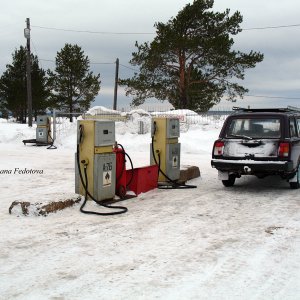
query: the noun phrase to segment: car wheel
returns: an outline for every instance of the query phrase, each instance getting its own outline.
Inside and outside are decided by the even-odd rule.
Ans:
[[[234,185],[236,177],[233,175],[229,175],[229,179],[227,180],[222,180],[223,185],[226,187],[230,187]]]
[[[300,172],[300,166],[299,164],[298,169],[295,176],[297,177],[297,181],[293,182],[289,182],[290,184],[290,188],[293,189],[298,189],[300,186],[299,180]]]

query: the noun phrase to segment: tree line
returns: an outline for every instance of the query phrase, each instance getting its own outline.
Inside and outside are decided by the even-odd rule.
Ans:
[[[85,56],[83,50],[77,45],[66,44],[62,50],[58,52],[55,61],[56,66],[54,71],[46,71],[39,67],[38,57],[31,53],[31,68],[32,100],[33,114],[35,117],[39,114],[44,114],[46,110],[57,109],[66,112],[72,113],[87,110],[100,89],[100,74],[94,75],[89,71],[90,65],[89,58]],[[3,117],[10,113],[20,122],[25,123],[27,114],[26,57],[26,49],[22,46],[18,49],[16,49],[12,56],[12,63],[6,66],[6,70],[0,78],[0,107]]]
[[[199,112],[207,111],[225,96],[230,101],[235,101],[237,97],[241,98],[249,90],[239,84],[244,78],[246,69],[254,67],[263,60],[263,54],[251,50],[248,54],[235,49],[233,37],[242,31],[240,25],[243,19],[240,13],[236,12],[231,15],[229,8],[222,12],[213,12],[214,0],[196,0],[188,4],[166,23],[155,23],[156,35],[152,42],[135,43],[136,51],[132,53],[130,63],[136,70],[131,78],[119,79],[119,85],[125,86],[126,95],[132,97],[131,105],[137,106],[144,103],[146,99],[153,98],[163,101],[168,101],[177,109],[189,109]],[[57,109],[71,113],[87,110],[99,92],[101,83],[100,74],[95,75],[90,70],[90,62],[88,57],[78,45],[66,44],[56,56],[54,71],[46,71],[39,67],[38,57],[31,54],[33,112],[35,116],[50,109]],[[22,46],[12,54],[12,64],[6,65],[6,70],[0,78],[0,110],[4,115],[9,112],[21,122],[25,122],[27,113],[26,96],[26,49]]]

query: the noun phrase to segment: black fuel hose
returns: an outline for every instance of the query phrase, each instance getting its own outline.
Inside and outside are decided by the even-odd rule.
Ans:
[[[51,131],[49,129],[48,133],[48,137],[51,139],[51,143],[49,147],[46,148],[48,149],[57,149],[56,145],[55,147],[54,145],[54,141],[50,134]]]
[[[118,182],[122,176],[124,171],[125,171],[126,162],[125,157],[128,157],[129,160],[131,165],[131,177],[129,181],[130,182],[126,182],[126,189],[129,186],[133,179],[133,164],[131,159],[129,155],[125,152],[124,148],[121,144],[117,143],[119,144],[116,144],[122,148],[122,153],[124,156],[124,164],[123,164],[121,173],[120,173],[118,178],[115,180]]]
[[[121,206],[113,206],[104,204],[101,202],[95,199],[88,191],[88,183],[87,172],[87,168],[88,167],[84,166],[85,180],[86,183],[84,183],[80,165],[79,148],[79,144],[77,144],[77,151],[76,155],[77,161],[77,165],[81,182],[84,188],[85,192],[85,198],[83,203],[80,208],[80,212],[87,214],[92,214],[96,215],[107,216],[116,215],[125,213],[129,210],[125,207]],[[100,206],[111,209],[116,209],[120,210],[118,211],[103,213],[91,211],[87,211],[83,209],[85,205],[87,200],[87,196],[88,196],[95,202]],[[81,136],[80,139],[81,141]]]
[[[161,169],[160,164],[160,155],[158,152],[158,163],[155,156],[154,143],[154,136],[152,136],[152,155],[154,159],[156,165],[158,165],[159,172],[166,178],[171,185],[159,185],[158,188],[161,189],[184,189],[197,188],[197,186],[193,185],[180,184],[177,182],[168,177]]]
[[[125,152],[125,154],[128,158],[130,162],[131,166],[131,177],[129,181],[129,182],[126,183],[126,187],[128,187],[132,181],[133,179],[133,173],[134,175],[133,168],[133,164],[131,159],[129,155]]]
[[[118,177],[117,179],[116,177],[116,182],[120,182],[119,181],[121,178],[125,169],[126,163],[125,158],[126,156],[125,151],[122,145],[120,144],[116,144],[122,148],[122,153],[124,156],[124,162],[122,166],[122,169]]]

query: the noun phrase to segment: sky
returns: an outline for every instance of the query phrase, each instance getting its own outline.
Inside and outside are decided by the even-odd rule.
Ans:
[[[115,68],[115,62],[118,57],[120,61],[119,77],[123,79],[132,76],[134,72],[129,62],[135,49],[135,42],[152,41],[155,36],[154,22],[166,22],[177,14],[184,6],[193,1],[181,0],[155,0],[149,1],[129,0],[125,1],[119,0],[53,0],[49,1],[41,0],[11,0],[2,5],[0,15],[0,34],[1,38],[0,57],[0,75],[5,71],[6,65],[12,63],[12,53],[22,45],[26,45],[24,31],[26,18],[30,18],[31,28],[31,52],[39,57],[41,68],[54,70],[56,54],[68,43],[79,45],[90,59],[92,71],[96,74],[101,73],[101,89],[93,105],[101,105],[111,108],[113,103]],[[300,71],[300,40],[298,36],[300,32],[300,25],[291,27],[263,29],[252,29],[257,28],[300,24],[299,12],[300,4],[298,0],[263,0],[233,0],[229,1],[215,0],[213,11],[223,11],[228,7],[231,12],[240,11],[243,17],[243,22],[241,26],[244,30],[238,35],[234,37],[235,43],[234,48],[247,53],[252,50],[264,53],[264,61],[251,70],[246,70],[243,86],[249,89],[248,95],[234,103],[222,100],[218,107],[220,109],[234,106],[267,107],[286,107],[287,105],[298,106],[300,102],[300,87],[299,83]],[[118,107],[128,107],[131,101],[131,97],[126,97],[123,88],[118,87]]]

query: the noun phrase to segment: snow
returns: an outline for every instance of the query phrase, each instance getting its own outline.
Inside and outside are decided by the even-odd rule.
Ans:
[[[163,112],[153,112],[152,115],[157,115],[155,116],[164,115],[172,116],[177,115],[184,115],[197,116],[197,112],[196,114],[194,111],[186,109],[181,109],[177,110],[171,110]]]
[[[95,106],[91,108],[86,112],[86,114],[93,115],[104,113],[107,114],[121,114],[121,113],[115,110],[109,109],[105,107],[101,106]]]
[[[127,214],[107,217],[80,214],[78,205],[44,217],[38,217],[33,213],[26,217],[14,212],[11,216],[7,211],[13,201],[45,202],[75,197],[74,190],[74,155],[76,144],[76,124],[65,124],[66,133],[59,136],[56,150],[48,150],[44,147],[24,146],[21,140],[35,138],[35,128],[0,120],[0,170],[12,170],[12,174],[0,174],[1,207],[0,214],[0,233],[1,237],[0,260],[0,299],[7,299],[300,299],[300,210],[299,190],[290,189],[288,183],[275,176],[259,179],[251,176],[238,178],[234,187],[225,189],[219,181],[217,171],[210,166],[212,146],[220,131],[220,123],[203,122],[197,125],[184,126],[180,136],[181,150],[181,165],[199,165],[201,177],[188,182],[199,186],[195,189],[183,190],[153,190],[120,203],[128,208]],[[116,138],[124,147],[132,159],[135,167],[149,164],[151,138],[149,132],[142,135],[137,134],[137,119],[142,118],[149,123],[146,116],[132,114],[132,119],[125,123],[116,122]],[[41,170],[43,174],[15,174],[15,168]],[[87,209],[97,209],[96,205],[89,202]]]

